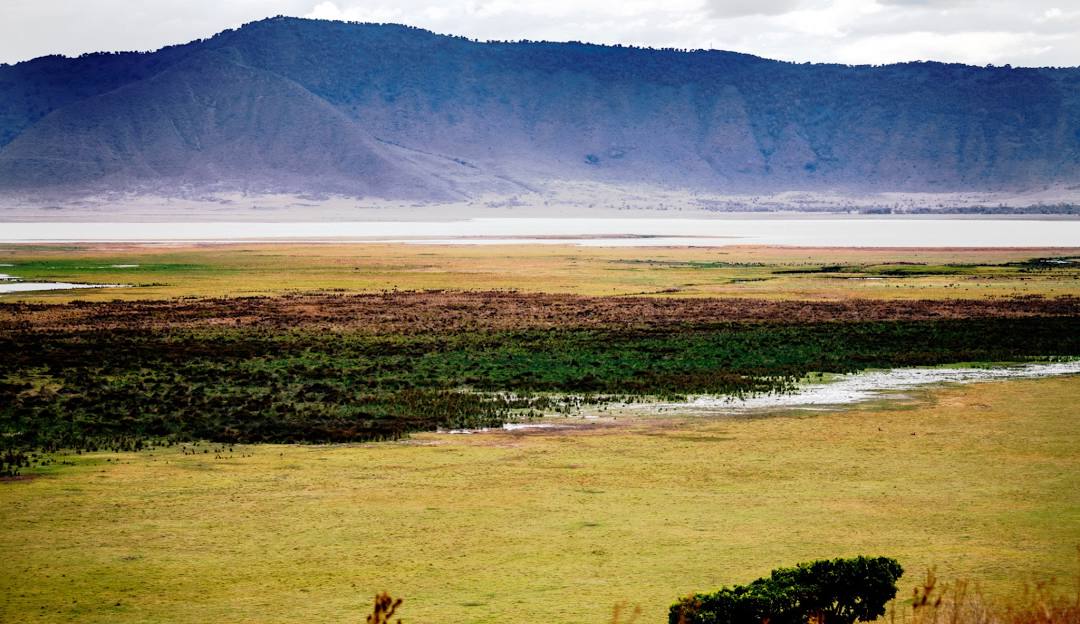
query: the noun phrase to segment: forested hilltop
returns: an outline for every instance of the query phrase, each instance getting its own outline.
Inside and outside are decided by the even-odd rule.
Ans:
[[[167,193],[185,190],[321,193],[402,199],[443,200],[532,191],[551,180],[652,184],[712,192],[771,193],[789,190],[880,192],[1022,191],[1080,184],[1080,69],[981,67],[925,62],[872,67],[777,62],[734,52],[663,50],[578,43],[478,42],[404,26],[271,18],[202,40],[149,53],[102,53],[73,58],[51,56],[0,68],[0,191],[11,194],[56,190],[76,194],[118,189]]]

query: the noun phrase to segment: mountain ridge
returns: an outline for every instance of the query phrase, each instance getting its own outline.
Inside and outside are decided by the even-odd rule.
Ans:
[[[229,191],[318,193],[436,201],[539,189],[549,180],[652,184],[714,192],[852,191],[885,192],[1019,191],[1080,182],[1080,69],[982,67],[936,63],[910,63],[877,67],[786,63],[738,53],[537,42],[478,42],[408,27],[270,17],[205,39],[152,52],[50,57],[0,67],[0,191],[14,193],[137,190],[168,194],[177,188]]]

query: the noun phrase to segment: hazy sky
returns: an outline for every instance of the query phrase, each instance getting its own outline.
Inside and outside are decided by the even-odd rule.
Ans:
[[[364,21],[398,22],[481,39],[524,39],[569,40],[686,48],[712,48],[740,51],[783,60],[876,63],[927,59],[981,64],[1050,65],[1080,66],[1080,0],[297,0],[0,0],[0,62],[14,62],[50,53],[74,54],[100,50],[146,50],[210,35],[225,28],[275,14]]]

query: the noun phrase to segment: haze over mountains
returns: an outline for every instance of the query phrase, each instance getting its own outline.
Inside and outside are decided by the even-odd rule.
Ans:
[[[783,63],[731,52],[658,50],[565,43],[481,43],[403,26],[272,18],[202,40],[149,53],[102,53],[72,59],[56,56],[0,67],[0,193],[84,195],[106,191],[132,191],[164,195],[235,191],[334,195],[444,201],[494,194],[541,192],[551,180],[647,185],[722,193],[773,193],[791,190],[861,192],[1026,191],[1080,186],[1080,69],[1030,69],[915,63],[875,67]]]

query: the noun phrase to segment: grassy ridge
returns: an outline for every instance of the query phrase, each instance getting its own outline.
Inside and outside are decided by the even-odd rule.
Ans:
[[[132,448],[147,438],[204,439],[225,442],[354,441],[392,439],[412,431],[497,425],[516,417],[566,405],[553,392],[595,401],[611,395],[679,396],[692,393],[738,394],[782,391],[810,372],[849,372],[867,368],[938,364],[961,361],[1003,361],[1035,356],[1080,356],[1080,316],[767,325],[748,323],[664,329],[565,329],[376,335],[315,330],[267,331],[249,328],[43,332],[9,332],[0,338],[0,431],[5,449]]]

